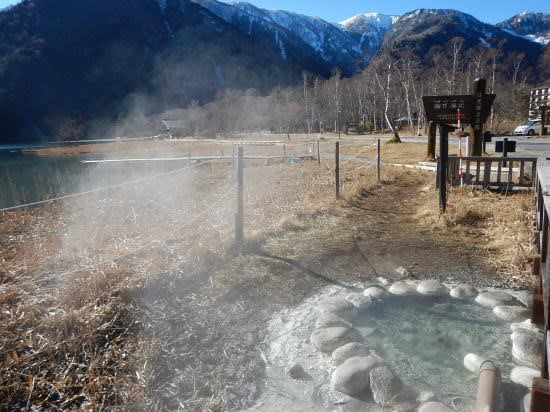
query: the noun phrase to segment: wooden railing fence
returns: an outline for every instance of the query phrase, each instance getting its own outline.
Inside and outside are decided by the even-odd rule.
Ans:
[[[537,157],[508,157],[504,158],[500,157],[462,157],[462,171],[464,175],[464,184],[484,187],[505,188],[511,189],[515,187],[534,187],[537,164]],[[449,156],[448,167],[448,183],[452,185],[460,185],[460,161],[458,157],[454,156]]]

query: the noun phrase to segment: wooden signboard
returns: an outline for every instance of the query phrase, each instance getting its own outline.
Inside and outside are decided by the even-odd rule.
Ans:
[[[474,96],[470,95],[456,95],[452,96],[423,96],[422,98],[428,121],[433,121],[437,123],[448,124],[453,124],[457,123],[457,110],[460,109],[462,114],[462,122],[467,123],[471,123],[473,119],[473,115],[475,102]]]
[[[453,95],[449,96],[424,96],[422,97],[427,119],[434,122],[444,124],[457,124],[457,110],[461,109],[461,120],[462,124],[468,124],[472,125],[485,122],[490,114],[490,110],[496,95],[482,95],[478,96],[468,95]]]

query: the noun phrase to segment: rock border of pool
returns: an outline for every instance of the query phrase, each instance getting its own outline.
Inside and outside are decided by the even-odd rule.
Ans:
[[[419,296],[442,299],[447,298],[473,301],[479,305],[493,311],[495,316],[510,324],[512,345],[511,350],[516,366],[512,369],[510,380],[529,389],[532,377],[539,376],[534,359],[539,359],[542,348],[542,332],[531,324],[529,318],[530,292],[493,288],[476,288],[466,284],[442,283],[436,279],[418,280],[400,280],[392,283],[381,277],[375,281],[364,285],[356,285],[353,292],[345,294],[335,288],[319,295],[318,301],[314,303],[317,312],[314,317],[301,323],[314,322],[313,332],[309,336],[309,342],[319,353],[321,362],[327,367],[326,383],[332,394],[339,394],[345,398],[331,397],[328,403],[341,405],[351,398],[370,399],[381,408],[391,407],[395,410],[417,410],[421,412],[454,411],[431,391],[416,389],[401,380],[379,354],[369,348],[368,337],[364,340],[354,328],[354,320],[358,314],[382,302],[400,297]],[[488,358],[469,352],[464,358],[464,367],[478,376],[480,366]],[[293,379],[300,380],[307,373],[298,362],[287,372]],[[521,402],[524,408],[528,406],[530,398],[528,393]]]

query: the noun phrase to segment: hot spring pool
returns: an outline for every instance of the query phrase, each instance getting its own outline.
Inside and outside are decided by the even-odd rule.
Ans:
[[[375,349],[403,381],[417,387],[431,390],[439,397],[454,395],[470,397],[477,391],[477,377],[465,369],[463,365],[464,356],[469,353],[476,353],[490,358],[500,368],[504,381],[509,375],[513,365],[510,347],[510,329],[508,323],[497,318],[492,311],[472,302],[450,299],[446,297],[438,298],[419,296],[411,297],[394,297],[383,302],[358,315],[353,324],[363,337],[366,345]]]
[[[501,371],[505,411],[516,411],[528,389],[509,380],[512,368],[521,364],[512,355],[510,322],[497,318],[492,309],[477,303],[472,299],[455,299],[449,295],[449,289],[439,285],[444,291],[441,296],[427,296],[416,291],[417,282],[410,282],[411,292],[404,295],[388,293],[389,285],[383,288],[384,296],[367,304],[367,309],[362,309],[349,297],[350,289],[333,286],[328,287],[299,306],[281,311],[270,322],[266,339],[267,348],[264,354],[266,371],[264,392],[251,411],[350,411],[419,410],[426,402],[426,396],[451,411],[469,411],[473,405],[479,377],[464,367],[464,356],[473,353],[492,360]],[[336,363],[332,346],[323,347],[314,337],[324,326],[319,326],[319,320],[327,310],[326,301],[333,299],[342,301],[356,311],[351,321],[342,323],[351,332],[333,347],[340,348],[348,342],[361,343],[369,353],[354,356],[367,356],[374,353],[393,373],[400,383],[389,404],[375,401],[372,386],[357,394],[344,391],[335,384],[335,375],[348,362]],[[359,286],[353,288],[353,294],[361,300],[366,289]],[[520,301],[504,292],[519,306]],[[357,358],[349,359],[352,365]],[[522,317],[528,311],[523,308]],[[345,318],[345,310],[339,313]]]

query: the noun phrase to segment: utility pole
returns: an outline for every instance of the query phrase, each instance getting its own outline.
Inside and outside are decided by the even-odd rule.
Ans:
[[[548,111],[548,107],[546,106],[542,106],[540,107],[541,119],[541,128],[540,135],[541,137],[545,135],[545,126],[547,122]]]

